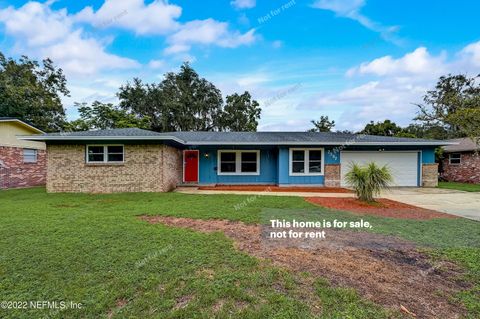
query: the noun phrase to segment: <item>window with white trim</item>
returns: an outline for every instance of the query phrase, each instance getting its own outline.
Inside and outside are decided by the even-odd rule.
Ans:
[[[124,145],[88,145],[86,149],[86,163],[122,163],[124,160]]]
[[[323,175],[324,157],[324,152],[323,148],[309,149],[305,149],[291,148],[289,156],[290,161],[289,163],[290,171],[290,175]]]
[[[236,152],[220,152],[220,163],[219,172],[222,173],[235,173],[236,171]]]
[[[259,175],[260,171],[260,151],[256,150],[251,151],[249,150],[238,150],[233,151],[227,150],[218,150],[218,175]]]
[[[35,163],[37,162],[37,158],[38,152],[36,149],[23,149],[23,162],[26,163]]]
[[[456,165],[462,164],[461,163],[461,153],[452,153],[450,154],[449,155],[449,164]]]
[[[294,173],[305,173],[305,151],[303,150],[292,150],[291,155],[291,172]]]

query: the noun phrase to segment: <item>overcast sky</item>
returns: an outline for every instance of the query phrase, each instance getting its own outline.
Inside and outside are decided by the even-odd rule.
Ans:
[[[310,127],[309,121],[325,114],[335,120],[339,129],[360,129],[370,120],[391,119],[402,125],[408,124],[415,115],[416,107],[426,90],[431,89],[440,75],[451,73],[466,73],[472,75],[480,73],[480,34],[478,26],[479,1],[444,1],[320,0],[264,1],[260,0],[208,1],[175,1],[108,0],[104,1],[0,1],[1,52],[14,58],[25,54],[34,59],[49,57],[66,72],[71,97],[64,100],[70,120],[78,116],[72,102],[116,102],[115,93],[120,85],[136,76],[146,81],[161,81],[164,73],[177,69],[183,61],[190,61],[196,70],[222,90],[224,95],[249,90],[263,108],[259,130],[304,130]]]

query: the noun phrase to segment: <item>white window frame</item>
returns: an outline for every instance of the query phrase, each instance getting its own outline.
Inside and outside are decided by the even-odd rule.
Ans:
[[[125,148],[123,144],[87,144],[85,148],[85,160],[87,164],[120,164],[125,162]],[[108,161],[108,153],[107,151],[109,146],[121,146],[122,148],[122,156],[123,160],[121,161]],[[103,147],[104,151],[103,154],[103,161],[89,161],[88,151],[89,147]]]
[[[461,153],[451,153],[449,155],[449,164],[452,165],[461,165],[462,160],[461,159]],[[452,158],[452,155],[456,154],[455,155],[459,154],[458,155],[460,156],[458,158],[454,158],[460,162],[458,163],[453,163],[451,162]]]
[[[224,149],[226,150],[217,150],[217,175],[260,175],[260,150],[230,150]],[[252,153],[256,153],[256,172],[241,172],[241,154],[245,152]],[[236,166],[235,172],[221,172],[221,153],[236,153],[235,162],[235,168]]]
[[[324,170],[325,160],[324,162],[325,155],[324,148],[290,148],[289,151],[289,176],[323,176],[324,174]],[[309,155],[310,151],[321,151],[321,172],[317,172],[311,173],[309,171]],[[293,172],[293,151],[304,151],[305,156],[304,157],[304,173],[299,173]]]
[[[23,151],[23,163],[29,163],[34,164],[38,162],[38,150],[36,149],[28,148],[24,148]],[[32,161],[26,161],[25,158],[25,151],[29,150],[27,151],[33,151],[34,153],[35,159]]]

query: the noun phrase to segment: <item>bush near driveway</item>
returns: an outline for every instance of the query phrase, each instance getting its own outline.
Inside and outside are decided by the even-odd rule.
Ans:
[[[375,202],[374,196],[378,196],[382,190],[386,190],[393,181],[393,177],[388,166],[378,166],[375,162],[371,162],[363,166],[353,163],[345,176],[346,183],[353,188],[358,199],[367,202]]]

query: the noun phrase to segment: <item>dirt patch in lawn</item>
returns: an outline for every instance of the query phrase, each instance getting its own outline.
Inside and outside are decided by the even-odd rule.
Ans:
[[[108,314],[107,313],[107,318],[110,319],[114,317],[114,315],[128,304],[128,300],[124,299],[118,299],[115,304],[115,308],[110,310]]]
[[[352,193],[352,191],[344,188],[326,187],[281,187],[274,185],[218,185],[214,186],[202,186],[197,189],[201,190],[205,190],[228,191],[248,191],[271,192],[298,192],[321,193]]]
[[[456,216],[407,204],[387,199],[378,199],[377,203],[371,204],[360,201],[354,198],[324,197],[306,197],[305,200],[313,204],[333,209],[351,212],[360,215],[369,215],[405,219],[426,220],[436,218],[459,218]]]
[[[191,295],[184,295],[186,296],[182,296],[178,298],[177,297],[176,303],[174,307],[175,310],[186,308],[190,302],[193,298],[193,296]]]
[[[249,225],[239,222],[220,220],[203,220],[158,216],[140,216],[141,219],[151,223],[161,223],[169,226],[182,227],[204,232],[220,231],[235,241],[235,246],[240,250],[257,257],[271,260],[275,265],[288,268],[294,271],[308,272],[316,276],[327,278],[333,285],[354,288],[364,297],[376,303],[400,311],[402,306],[414,313],[420,318],[461,318],[465,313],[465,308],[450,302],[452,295],[468,285],[458,279],[463,273],[454,263],[442,262],[441,266],[432,264],[429,258],[418,251],[413,243],[392,237],[372,233],[330,230],[327,239],[313,241],[309,246],[285,247],[272,241],[269,245],[262,238],[266,230],[259,225]]]

